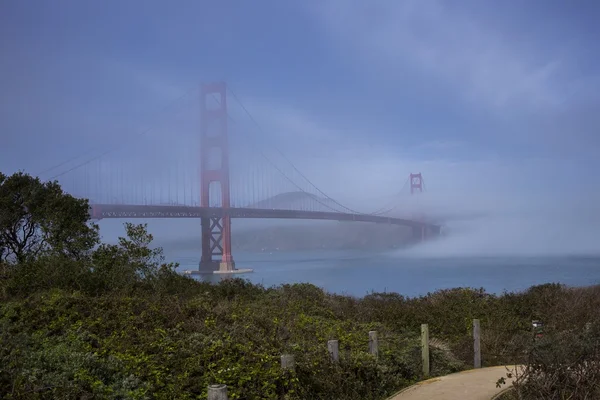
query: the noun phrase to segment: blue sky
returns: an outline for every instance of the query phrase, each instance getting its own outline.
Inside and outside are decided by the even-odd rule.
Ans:
[[[487,205],[494,201],[535,204],[543,201],[561,207],[557,199],[593,207],[599,192],[600,113],[600,86],[597,18],[600,8],[596,1],[565,2],[561,1],[361,1],[339,0],[289,2],[197,1],[62,1],[58,2],[8,1],[0,2],[0,130],[4,142],[0,152],[0,171],[38,171],[92,147],[102,148],[124,142],[149,124],[162,108],[202,81],[226,80],[277,144],[319,185],[334,196],[363,201],[392,194],[412,171],[423,171],[430,191],[438,190],[438,198],[460,204],[478,197]]]

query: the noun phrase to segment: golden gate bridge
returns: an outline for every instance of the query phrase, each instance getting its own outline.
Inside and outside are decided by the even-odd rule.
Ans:
[[[143,131],[132,141],[124,137],[123,142],[98,154],[85,153],[89,156],[81,160],[76,157],[56,165],[40,174],[56,171],[49,179],[58,179],[65,190],[75,196],[90,199],[92,219],[169,218],[200,218],[202,252],[199,268],[200,272],[237,272],[231,249],[231,220],[236,218],[303,219],[381,223],[408,226],[411,230],[414,241],[421,241],[440,234],[440,225],[427,219],[422,215],[402,215],[400,195],[410,190],[410,195],[423,192],[425,182],[421,173],[411,173],[397,196],[388,204],[371,213],[358,211],[329,196],[310,180],[283,152],[276,148],[275,156],[266,154],[264,143],[258,144],[247,128],[237,124],[238,118],[233,116],[228,107],[229,96],[236,101],[245,115],[260,129],[260,125],[238,98],[223,82],[201,84],[199,97],[196,89],[186,93],[169,107],[175,110],[168,121]]]

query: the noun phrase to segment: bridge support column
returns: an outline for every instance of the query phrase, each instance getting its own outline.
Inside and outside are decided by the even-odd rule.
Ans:
[[[216,183],[220,192],[216,197],[221,199],[221,205],[212,204],[220,209],[213,218],[201,218],[202,234],[202,254],[199,268],[201,272],[219,272],[224,273],[236,271],[231,251],[231,220],[228,212],[230,205],[229,160],[228,135],[228,118],[226,96],[226,86],[224,82],[201,85],[201,157],[200,161],[201,185],[201,207],[206,208],[211,207],[210,196],[212,183]],[[213,259],[214,255],[221,259]],[[219,155],[216,158],[210,155]]]
[[[202,255],[199,268],[201,272],[212,273],[216,272],[221,273],[231,272],[235,270],[235,263],[231,254],[230,227],[231,221],[229,215],[223,217],[205,218],[201,218],[202,236]],[[219,256],[221,260],[213,258]]]

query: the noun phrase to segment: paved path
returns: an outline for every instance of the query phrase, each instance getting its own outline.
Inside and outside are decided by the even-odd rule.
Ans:
[[[418,383],[402,391],[389,399],[391,400],[489,400],[495,395],[509,386],[511,382],[506,377],[507,369],[503,366],[493,367],[469,370],[445,376],[433,378]],[[505,377],[507,384],[498,389],[496,383],[500,377]],[[514,366],[508,368],[514,371]]]

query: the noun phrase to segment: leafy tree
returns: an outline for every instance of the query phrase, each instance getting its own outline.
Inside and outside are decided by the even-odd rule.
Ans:
[[[77,260],[88,254],[99,241],[98,226],[89,223],[89,209],[88,200],[78,199],[64,192],[57,182],[43,182],[23,172],[18,172],[9,176],[0,173],[0,262],[21,263],[44,254],[61,254]]]
[[[153,284],[159,276],[175,272],[176,264],[165,263],[162,248],[150,248],[153,236],[147,232],[147,224],[136,225],[131,223],[125,223],[126,237],[120,237],[117,245],[102,244],[92,253],[92,262],[95,279],[98,285],[104,285],[103,290],[129,287],[136,283],[143,282]]]

